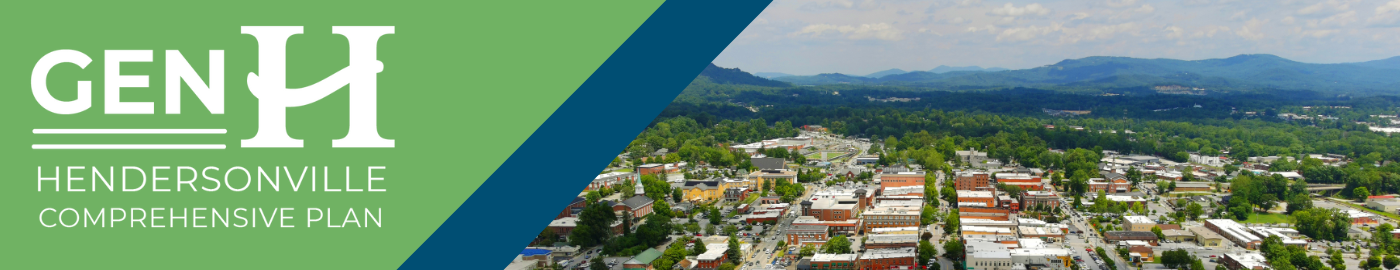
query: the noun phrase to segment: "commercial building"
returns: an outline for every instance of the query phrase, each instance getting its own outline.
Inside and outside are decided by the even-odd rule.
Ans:
[[[716,269],[728,259],[727,251],[729,247],[727,244],[716,243],[714,244],[705,244],[706,252],[703,253],[696,256],[696,268],[707,269]]]
[[[1221,247],[1225,238],[1208,228],[1201,226],[1187,228],[1195,237],[1198,244],[1205,247]]]
[[[880,179],[879,183],[881,188],[901,187],[912,186],[923,187],[925,184],[925,172],[909,172],[888,173],[888,172],[879,175]]]
[[[869,249],[900,248],[910,248],[917,247],[919,240],[919,236],[915,234],[867,234],[865,241],[864,248]]]
[[[920,225],[921,219],[921,208],[911,208],[879,207],[864,212],[863,217],[864,228],[866,233],[870,233],[874,229],[878,228],[899,227],[916,227]]]
[[[622,184],[628,181],[636,181],[638,174],[622,172],[611,172],[598,175],[584,190],[597,190],[606,187],[610,187]]]
[[[1176,187],[1172,192],[1209,192],[1213,190],[1209,182],[1181,182],[1176,182]]]
[[[767,187],[762,186],[771,180],[775,183],[778,181],[785,181],[789,183],[797,183],[796,178],[797,174],[795,171],[785,170],[758,170],[749,174],[748,177],[750,188],[756,191],[761,191]]]
[[[1047,191],[1025,191],[1021,197],[1021,210],[1029,210],[1036,206],[1047,207],[1051,209],[1056,208],[1060,205],[1060,198],[1056,193]]]
[[[1134,240],[1147,242],[1152,245],[1157,245],[1158,241],[1157,235],[1151,232],[1135,231],[1110,231],[1104,233],[1104,239],[1109,243],[1115,243],[1121,241],[1127,241]]]
[[[861,219],[856,218],[844,220],[836,220],[824,221],[812,216],[799,216],[791,222],[792,226],[811,225],[824,225],[828,227],[832,235],[854,235],[859,232],[862,226]]]
[[[1227,219],[1211,219],[1205,221],[1205,227],[1222,236],[1227,240],[1231,241],[1238,245],[1247,249],[1256,249],[1263,239],[1250,232],[1247,228],[1233,220]]]
[[[801,204],[805,210],[804,216],[811,216],[823,221],[842,221],[856,218],[862,208],[858,200],[852,199],[842,199],[820,198],[813,201],[803,201]]]
[[[976,204],[977,206],[988,207],[997,207],[997,202],[993,191],[984,191],[962,190],[961,189],[956,191],[959,206],[966,204]]]
[[[1122,225],[1124,229],[1131,231],[1146,231],[1150,232],[1152,228],[1156,226],[1156,222],[1145,216],[1124,216]]]
[[[1220,264],[1231,270],[1259,270],[1272,269],[1266,262],[1266,260],[1260,253],[1254,252],[1247,252],[1243,253],[1226,253],[1220,260]]]
[[[801,225],[790,227],[787,231],[787,243],[798,245],[815,245],[819,246],[825,243],[829,238],[829,226],[823,225]]]
[[[1167,230],[1162,230],[1163,235],[1165,240],[1172,241],[1182,242],[1189,241],[1195,242],[1197,238],[1195,234],[1186,230],[1176,229],[1171,229]]]
[[[1096,193],[1099,191],[1104,191],[1107,193],[1125,193],[1131,191],[1132,188],[1130,183],[1125,179],[1115,179],[1107,180],[1103,178],[1090,178],[1088,184],[1088,193]]]
[[[981,171],[964,171],[956,174],[955,183],[955,190],[987,190],[991,189],[988,173]]]
[[[809,260],[809,266],[813,269],[826,269],[849,270],[857,269],[857,260],[858,254],[814,254]]]
[[[1400,200],[1392,199],[1374,199],[1376,200],[1371,200],[1365,205],[1369,208],[1384,212],[1391,213],[1396,213],[1400,208]]]
[[[858,267],[862,269],[900,269],[900,267],[907,267],[904,269],[912,269],[917,267],[916,256],[916,248],[907,248],[867,249],[858,258]]]

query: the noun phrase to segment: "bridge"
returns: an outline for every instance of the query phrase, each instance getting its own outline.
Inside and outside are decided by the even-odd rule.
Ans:
[[[1310,193],[1318,193],[1323,196],[1327,196],[1329,197],[1344,189],[1346,185],[1342,184],[1307,184],[1306,190]]]

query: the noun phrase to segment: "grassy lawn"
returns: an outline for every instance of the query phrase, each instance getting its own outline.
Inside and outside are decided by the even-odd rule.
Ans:
[[[633,170],[629,168],[623,168],[621,169],[615,170],[612,172],[622,172],[626,173],[628,172],[632,172]]]
[[[1291,217],[1283,214],[1267,214],[1253,213],[1248,219],[1243,222],[1246,223],[1292,223]]]
[[[816,160],[821,159],[821,152],[811,154],[807,155],[806,154],[806,158],[810,160]]]

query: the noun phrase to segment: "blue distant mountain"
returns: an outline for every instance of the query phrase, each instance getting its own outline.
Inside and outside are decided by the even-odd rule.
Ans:
[[[933,69],[929,70],[929,72],[936,73],[944,73],[958,71],[987,71],[991,72],[1000,71],[1004,71],[1008,69],[995,67],[989,68],[982,68],[978,66],[958,67],[952,67],[944,65],[941,65]]]
[[[710,82],[720,84],[738,84],[762,86],[775,87],[784,87],[791,86],[789,83],[758,77],[737,68],[725,68],[719,67],[711,63],[702,71],[698,77],[703,78],[707,78]]]
[[[895,75],[907,73],[908,72],[897,68],[894,69],[891,69],[877,72],[864,76],[866,77],[875,78],[879,78],[890,75]]]
[[[1098,88],[1141,87],[1173,85],[1220,90],[1284,89],[1351,92],[1377,92],[1400,93],[1400,57],[1358,63],[1330,64],[1303,63],[1267,54],[1248,54],[1226,58],[1197,60],[1151,59],[1099,56],[1065,60],[1049,65],[1029,69],[1011,70],[974,67],[939,67],[929,71],[916,71],[873,78],[832,73],[809,76],[788,76],[775,79],[800,85],[849,84],[898,85],[953,89],[1009,87],[1053,87]]]
[[[1379,60],[1368,61],[1366,62],[1352,63],[1350,64],[1361,66],[1377,68],[1394,69],[1400,69],[1400,56],[1393,57]]]
[[[753,75],[758,77],[770,79],[778,77],[795,76],[795,75],[785,73],[775,72],[755,72],[757,73],[753,73]]]

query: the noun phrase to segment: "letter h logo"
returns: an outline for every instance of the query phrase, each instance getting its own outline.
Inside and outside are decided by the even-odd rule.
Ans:
[[[286,89],[285,45],[289,36],[303,33],[303,26],[242,26],[242,33],[252,35],[257,39],[259,48],[258,63],[258,73],[249,73],[247,83],[250,91],[258,100],[258,131],[253,138],[240,141],[243,148],[299,148],[303,146],[302,140],[290,138],[286,131],[286,108],[304,106],[315,102],[348,85],[349,89],[349,130],[344,138],[331,141],[333,148],[394,148],[394,140],[382,138],[377,131],[377,74],[383,71],[384,64],[377,59],[377,41],[381,36],[394,33],[394,26],[332,26],[332,33],[343,35],[349,40],[349,66],[308,87],[297,89]]]

